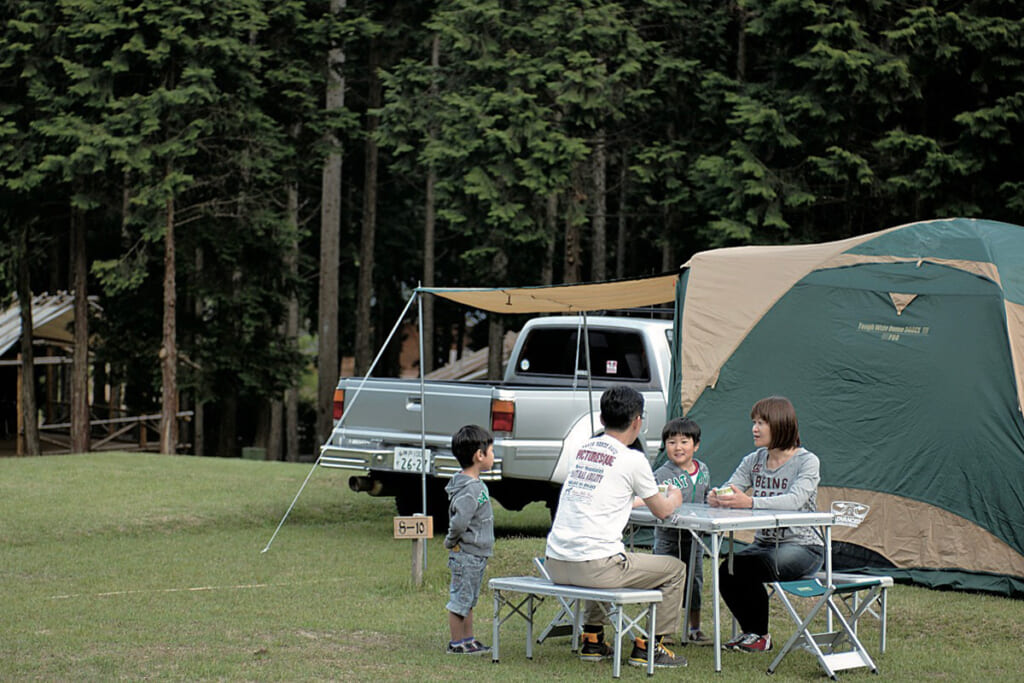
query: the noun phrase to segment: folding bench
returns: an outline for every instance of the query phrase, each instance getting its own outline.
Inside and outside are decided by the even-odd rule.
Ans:
[[[567,599],[560,596],[556,596],[560,604],[558,612],[537,638],[537,644],[542,643],[547,637],[571,636],[571,652],[577,652],[580,645],[579,641],[581,629],[581,600]],[[542,578],[552,580],[544,564],[544,557],[534,557],[533,562]]]
[[[515,614],[519,614],[526,622],[526,657],[532,660],[534,614],[545,597],[553,597],[567,601],[561,605],[564,610],[572,601],[570,612],[575,614],[581,600],[598,602],[608,617],[612,631],[613,657],[613,678],[620,678],[621,669],[622,641],[630,632],[653,643],[657,604],[662,601],[662,593],[655,589],[610,588],[606,589],[557,584],[543,577],[533,576],[491,578],[488,583],[494,595],[492,661],[498,663],[500,659],[500,626]],[[654,674],[654,647],[648,647],[648,661],[647,672],[649,676]],[[631,618],[626,612],[626,605],[634,605],[640,610]],[[508,593],[523,594],[522,599],[509,598]],[[509,611],[502,617],[502,609],[507,606]],[[574,626],[574,642],[577,634]],[[574,617],[574,624],[579,620]]]

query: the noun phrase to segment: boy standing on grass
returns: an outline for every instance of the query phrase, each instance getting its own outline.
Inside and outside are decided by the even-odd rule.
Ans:
[[[662,441],[668,461],[655,471],[654,476],[657,484],[670,483],[681,490],[683,503],[704,503],[710,487],[710,472],[707,465],[694,457],[700,443],[701,429],[697,423],[687,418],[675,418],[666,423],[662,432]],[[689,531],[657,527],[655,531],[654,554],[677,557],[687,564],[687,582],[692,581],[693,589],[689,614],[689,630],[682,641],[706,646],[714,641],[701,630],[701,594],[703,586],[703,549],[699,548],[694,563],[690,566],[690,556],[693,539]]]
[[[449,551],[448,565],[451,572],[449,599],[447,606],[451,638],[447,648],[448,654],[481,655],[490,652],[490,648],[474,638],[472,612],[478,598],[488,557],[492,555],[494,543],[493,512],[487,487],[479,478],[480,473],[491,469],[494,463],[493,438],[487,430],[475,425],[468,425],[459,429],[452,437],[452,452],[463,469],[445,486],[449,499],[449,530],[444,542]]]

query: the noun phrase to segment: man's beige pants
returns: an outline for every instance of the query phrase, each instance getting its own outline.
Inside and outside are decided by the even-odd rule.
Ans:
[[[685,564],[676,557],[626,552],[606,558],[584,561],[568,561],[546,558],[545,565],[552,579],[556,583],[598,588],[622,588],[659,589],[664,596],[657,608],[655,632],[659,636],[678,633],[680,622],[685,583]],[[607,623],[607,619],[598,603],[586,602],[584,614],[584,624],[595,625]]]

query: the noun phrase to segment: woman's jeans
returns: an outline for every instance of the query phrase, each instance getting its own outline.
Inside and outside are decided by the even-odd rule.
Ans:
[[[768,634],[769,610],[769,595],[763,584],[767,582],[794,580],[810,576],[819,571],[823,563],[824,550],[822,546],[803,545],[795,543],[755,543],[734,554],[733,561],[733,574],[728,573],[728,560],[723,561],[719,569],[720,592],[727,605],[739,623],[742,633]]]

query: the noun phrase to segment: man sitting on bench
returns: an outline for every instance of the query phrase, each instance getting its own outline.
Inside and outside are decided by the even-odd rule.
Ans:
[[[630,387],[620,386],[605,391],[601,398],[601,420],[606,432],[587,441],[577,453],[561,491],[556,515],[547,540],[545,564],[554,583],[600,588],[626,588],[659,589],[664,597],[656,612],[654,662],[656,667],[686,666],[686,659],[667,649],[662,642],[663,636],[679,632],[686,565],[676,557],[626,552],[622,534],[637,495],[655,515],[664,520],[683,502],[680,490],[671,486],[664,495],[659,491],[650,465],[643,453],[628,447],[640,435],[644,417],[644,400],[641,394]],[[612,655],[612,649],[603,639],[603,625],[608,620],[599,604],[588,601],[584,615],[583,643],[580,656],[583,661],[599,661]],[[629,661],[632,666],[647,666],[649,643],[637,637]]]

